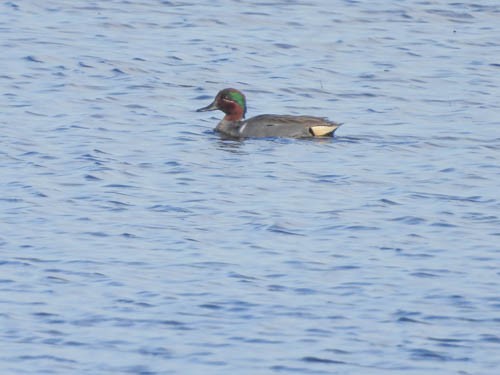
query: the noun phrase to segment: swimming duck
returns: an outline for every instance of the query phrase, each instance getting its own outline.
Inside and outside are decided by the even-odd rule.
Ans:
[[[227,136],[238,138],[287,137],[295,138],[314,137],[332,136],[336,130],[341,124],[320,117],[306,116],[279,115],[269,114],[259,115],[243,121],[246,113],[246,100],[244,94],[239,90],[232,88],[226,88],[219,92],[212,103],[205,107],[198,109],[197,112],[220,110],[225,113],[225,117],[220,121],[215,130]]]

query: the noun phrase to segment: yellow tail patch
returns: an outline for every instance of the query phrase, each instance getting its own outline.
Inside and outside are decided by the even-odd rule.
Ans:
[[[313,136],[324,136],[332,134],[338,127],[337,125],[332,125],[328,126],[324,125],[317,125],[319,126],[314,126],[310,127],[310,132],[311,132]]]

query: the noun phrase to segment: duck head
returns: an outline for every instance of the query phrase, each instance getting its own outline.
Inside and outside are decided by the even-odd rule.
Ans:
[[[212,103],[205,107],[198,109],[197,112],[200,112],[216,110],[220,110],[225,113],[224,120],[229,121],[238,121],[242,120],[245,116],[246,112],[246,100],[244,95],[238,90],[231,88],[227,88],[220,91],[219,92]]]

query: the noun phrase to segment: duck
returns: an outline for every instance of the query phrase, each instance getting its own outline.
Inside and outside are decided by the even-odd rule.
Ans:
[[[322,117],[306,116],[265,114],[245,119],[247,109],[245,95],[239,90],[232,88],[225,88],[217,93],[213,102],[206,106],[195,110],[198,112],[220,110],[226,114],[216,127],[215,131],[231,138],[294,138],[332,137],[341,124]]]

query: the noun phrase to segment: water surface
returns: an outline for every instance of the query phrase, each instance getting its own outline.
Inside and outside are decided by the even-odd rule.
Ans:
[[[29,2],[9,1],[0,6],[1,49],[0,184],[0,372],[4,374],[271,374],[496,374],[500,365],[500,248],[499,187],[500,7],[497,2],[391,1],[213,1],[203,3],[184,1]],[[344,123],[333,140],[224,140],[212,131],[221,113],[194,113],[224,87],[237,87],[246,92],[250,116],[263,113],[316,114]]]

